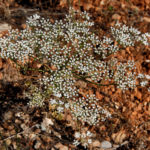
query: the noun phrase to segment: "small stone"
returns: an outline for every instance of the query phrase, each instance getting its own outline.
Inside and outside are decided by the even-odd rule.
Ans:
[[[101,148],[105,149],[113,147],[112,146],[112,144],[108,141],[103,141],[101,144]]]
[[[112,17],[112,19],[116,20],[120,20],[121,18],[122,17],[118,14],[114,14]]]
[[[97,140],[93,142],[92,145],[94,147],[100,147],[101,145],[101,143]]]

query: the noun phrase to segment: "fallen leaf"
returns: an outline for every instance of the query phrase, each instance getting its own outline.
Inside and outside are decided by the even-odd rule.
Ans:
[[[101,145],[101,143],[97,140],[95,140],[92,144],[93,147],[100,147]]]
[[[116,133],[113,133],[112,136],[113,141],[118,144],[121,144],[123,141],[127,136],[125,133],[125,131],[121,131],[123,130],[120,131]]]
[[[120,20],[121,18],[122,17],[118,14],[114,14],[112,17],[112,19],[116,20]]]

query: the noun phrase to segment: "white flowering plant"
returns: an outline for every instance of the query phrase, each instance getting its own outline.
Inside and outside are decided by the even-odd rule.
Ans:
[[[103,121],[107,118],[111,118],[110,112],[102,108],[98,103],[98,99],[93,95],[89,95],[84,97],[79,93],[79,89],[76,85],[77,80],[83,80],[84,82],[91,83],[101,86],[105,86],[114,85],[124,91],[130,89],[134,89],[137,84],[137,80],[139,81],[141,86],[145,86],[149,89],[148,85],[149,81],[149,76],[141,76],[135,73],[136,67],[133,59],[123,62],[115,58],[107,59],[110,55],[115,53],[123,48],[134,46],[138,42],[141,44],[149,46],[150,33],[145,33],[143,34],[137,29],[123,25],[117,22],[115,26],[110,28],[111,37],[105,36],[101,39],[96,34],[92,32],[91,27],[95,24],[91,20],[89,14],[86,12],[77,12],[72,9],[70,9],[69,13],[64,20],[56,20],[54,24],[48,19],[43,18],[36,14],[28,18],[26,22],[26,28],[22,30],[12,29],[8,31],[8,34],[0,39],[0,56],[4,59],[11,59],[17,66],[20,70],[26,72],[32,70],[38,71],[41,75],[39,79],[37,80],[38,84],[33,83],[29,86],[29,90],[26,91],[24,96],[30,99],[29,106],[43,106],[45,101],[49,100],[51,105],[55,105],[56,111],[59,113],[63,113],[64,109],[68,109],[72,113],[73,117],[82,122],[86,122],[90,125],[96,125],[101,120]],[[31,67],[33,62],[40,65],[37,67]],[[109,82],[109,84],[105,84],[105,80]]]

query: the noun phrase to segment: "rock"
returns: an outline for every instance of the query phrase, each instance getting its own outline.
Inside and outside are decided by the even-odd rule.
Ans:
[[[0,32],[4,31],[12,29],[11,28],[11,26],[6,23],[2,23],[1,25],[0,23]]]
[[[101,143],[97,140],[95,140],[92,144],[93,147],[100,147],[101,145]]]
[[[103,141],[101,144],[101,148],[105,149],[113,147],[112,146],[112,144],[108,141]]]
[[[121,18],[122,17],[118,14],[114,14],[112,17],[112,19],[116,20],[120,20]]]
[[[5,115],[3,116],[5,121],[8,120],[10,120],[12,118],[13,114],[11,111],[9,111],[3,114]]]

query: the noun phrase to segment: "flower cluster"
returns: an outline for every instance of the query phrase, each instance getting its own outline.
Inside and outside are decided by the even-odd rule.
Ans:
[[[42,86],[43,86],[45,91],[47,91],[47,93],[51,93],[52,95],[60,98],[63,97],[67,98],[71,98],[75,96],[78,96],[78,91],[74,84],[75,84],[75,80],[73,76],[73,75],[70,70],[64,69],[63,70],[54,72],[50,77],[46,76],[48,77],[45,76],[39,80],[39,81],[41,85]]]
[[[90,96],[88,95],[87,94],[87,98],[82,97],[78,99],[74,99],[70,104],[70,109],[72,114],[74,118],[75,119],[79,120],[84,124],[86,122],[91,125],[96,125],[100,120],[105,121],[106,118],[111,118],[111,114],[106,110],[102,108],[102,107],[98,105],[98,101],[99,101],[95,96],[95,95]]]
[[[77,146],[80,144],[81,144],[86,148],[88,148],[86,147],[92,143],[93,132],[92,134],[90,131],[83,131],[85,132],[81,131],[79,132],[75,132],[75,136],[74,134],[75,140],[73,142],[74,145]]]
[[[106,58],[110,55],[113,54],[119,50],[119,49],[118,45],[115,45],[113,40],[112,39],[105,36],[104,36],[102,41],[98,41],[100,42],[96,44],[99,46],[94,48],[94,52],[101,56],[101,58],[105,59]]]
[[[113,78],[115,82],[117,85],[117,87],[123,90],[128,90],[129,88],[134,89],[136,86],[136,80],[137,78],[135,72],[133,72],[136,67],[134,65],[134,61],[130,60],[126,63],[119,62],[117,65],[117,67],[114,74]]]
[[[150,79],[150,75],[140,73],[140,75],[139,73],[137,77],[139,80],[139,82],[142,87],[144,87],[148,85]],[[149,88],[150,88],[150,87],[149,86]],[[148,91],[149,91],[149,90],[148,89]]]
[[[49,18],[43,18],[36,14],[28,18],[26,23],[27,25],[26,29],[20,31],[16,29],[10,30],[8,34],[0,39],[0,56],[3,58],[9,58],[14,61],[20,66],[22,61],[24,67],[25,65],[30,66],[29,63],[35,61],[40,64],[41,68],[35,68],[42,70],[43,74],[39,80],[36,80],[40,83],[37,85],[31,85],[29,93],[26,92],[25,96],[32,100],[29,105],[42,106],[45,100],[50,100],[50,104],[56,104],[58,113],[62,113],[66,107],[69,108],[74,118],[84,123],[86,122],[91,125],[96,125],[101,120],[111,117],[110,113],[98,105],[98,101],[94,96],[80,97],[78,87],[75,86],[78,79],[86,81],[90,81],[94,83],[98,83],[100,85],[106,81],[108,81],[112,84],[116,85],[123,90],[136,87],[136,79],[138,79],[135,73],[134,61],[132,60],[125,62],[120,62],[116,59],[105,59],[110,55],[118,51],[121,47],[134,46],[136,42],[142,43],[145,45],[149,45],[148,40],[150,33],[145,33],[143,34],[135,28],[126,26],[118,23],[110,29],[112,35],[103,37],[101,41],[95,33],[92,33],[90,29],[94,24],[91,20],[89,14],[85,12],[76,12],[71,8],[69,14],[62,20],[57,20],[53,24]],[[145,86],[148,82],[148,81],[141,79],[141,86]],[[51,97],[55,98],[52,101]],[[68,101],[66,103],[62,100]]]
[[[41,89],[42,88],[36,87],[38,86],[31,85],[29,89],[28,88],[29,92],[24,92],[24,97],[26,97],[30,100],[28,104],[29,104],[29,106],[33,107],[37,106],[38,107],[42,107],[44,103],[45,99],[45,96]]]
[[[59,114],[64,113],[65,109],[69,109],[70,105],[69,103],[64,101],[57,98],[51,98],[50,101],[49,101],[51,106],[56,106],[54,107],[55,109],[58,113]]]
[[[135,42],[140,42],[144,44],[145,45],[149,45],[148,39],[150,36],[150,34],[149,33],[145,33],[143,34],[138,30],[136,28],[125,26],[127,25],[123,25],[118,22],[117,22],[114,27],[111,27],[111,34],[112,34],[114,39],[121,45],[125,47],[130,46],[134,46],[135,44]]]

